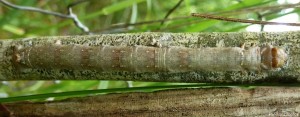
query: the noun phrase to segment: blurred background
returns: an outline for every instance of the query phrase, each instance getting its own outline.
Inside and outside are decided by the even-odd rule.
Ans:
[[[218,16],[235,18],[253,20],[265,21],[282,22],[286,23],[291,22],[295,23],[299,22],[300,5],[299,0],[78,0],[82,2],[73,7],[73,13],[77,15],[82,24],[88,27],[92,34],[121,33],[150,32],[216,32],[269,31],[291,31],[299,30],[300,27],[292,26],[266,25],[248,24],[235,22],[231,22],[193,17],[190,15],[191,13],[212,14]],[[20,10],[8,7],[0,3],[0,39],[13,39],[30,37],[47,36],[74,35],[81,35],[86,34],[69,19],[44,14],[36,12]],[[92,80],[86,81],[27,81],[24,78],[24,81],[4,81],[0,82],[0,98],[15,96],[71,91],[114,88],[127,88],[132,85],[134,87],[171,85],[180,83],[135,82],[117,81],[96,81]],[[78,1],[72,0],[6,0],[15,5],[34,7],[59,13],[68,14],[67,6]]]

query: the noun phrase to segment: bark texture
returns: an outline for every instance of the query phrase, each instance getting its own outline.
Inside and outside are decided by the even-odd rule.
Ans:
[[[299,32],[249,32],[240,32],[236,33],[144,33],[122,34],[107,34],[87,36],[72,36],[50,37],[40,37],[15,40],[0,40],[0,80],[52,80],[56,79],[65,80],[85,80],[90,79],[121,80],[144,81],[157,81],[180,82],[204,82],[227,83],[297,83],[300,81],[299,77],[300,73],[299,69],[300,65],[300,44],[299,40],[300,34]],[[258,46],[269,44],[282,47],[287,51],[288,57],[288,63],[280,70],[257,72],[242,72],[238,71],[218,72],[211,72],[195,71],[178,73],[166,72],[149,72],[145,73],[127,72],[100,72],[95,70],[75,69],[48,69],[38,68],[34,69],[30,68],[19,68],[14,62],[18,57],[14,56],[14,49],[19,48],[23,48],[35,46],[52,45],[59,42],[62,45],[67,45],[78,44],[86,46],[97,46],[101,45],[120,46],[133,46],[137,45],[150,46],[178,46],[194,48],[205,47],[216,47],[219,43],[223,43],[225,47],[238,47],[242,44],[250,45],[253,43]],[[59,54],[51,55],[46,51],[39,57],[42,58],[52,57]],[[68,55],[71,60],[73,55]]]
[[[65,100],[50,102],[25,102],[9,103],[3,104],[12,115],[17,116],[52,116],[74,116],[72,117],[81,116],[112,116],[116,117],[121,116],[130,116],[134,117],[139,116],[177,116],[199,116],[207,117],[206,116],[254,116],[258,117],[275,116],[299,116],[300,112],[300,89],[293,87],[286,88],[282,87],[261,87],[253,89],[229,88],[187,89],[166,90],[149,93],[135,93],[113,94],[95,96],[79,98],[72,98]]]

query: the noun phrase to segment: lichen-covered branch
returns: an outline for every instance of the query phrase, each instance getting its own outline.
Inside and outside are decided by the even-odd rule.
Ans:
[[[257,116],[261,117],[270,116],[299,116],[300,112],[300,89],[295,87],[283,88],[285,87],[260,87],[253,89],[227,88],[184,89],[167,90],[150,93],[134,93],[112,94],[87,97],[77,98],[72,98],[64,100],[51,102],[25,102],[7,103],[3,104],[7,111],[5,113],[17,116],[93,116]]]
[[[227,33],[215,32],[213,33],[144,33],[122,34],[109,34],[95,35],[77,36],[43,37],[29,38],[14,40],[1,40],[0,57],[1,62],[0,75],[1,73],[0,80],[52,80],[56,79],[65,80],[81,80],[92,79],[119,80],[148,81],[188,82],[204,82],[227,83],[297,83],[300,81],[299,77],[300,73],[299,69],[300,61],[299,50],[300,52],[299,32],[247,32]],[[147,72],[143,73],[131,72],[102,72],[90,69],[66,69],[59,67],[31,68],[23,68],[19,66],[16,63],[22,55],[16,56],[15,49],[24,48],[38,47],[57,44],[62,45],[73,45],[77,44],[83,47],[88,46],[101,46],[105,45],[116,46],[136,46],[138,45],[159,47],[164,46],[179,46],[191,48],[210,47],[215,47],[222,42],[225,47],[240,47],[241,44],[246,44],[248,47],[252,44],[259,47],[268,44],[284,48],[287,53],[288,57],[287,63],[279,70],[263,71],[259,72],[253,71],[230,71],[220,72],[208,71],[172,72]],[[49,52],[43,50],[37,59],[51,58],[59,60],[59,53],[53,53],[54,49],[49,49]],[[73,61],[72,55],[64,55],[64,57],[69,57]],[[85,62],[88,60],[82,60],[78,62]],[[30,52],[30,49],[25,50]],[[82,56],[83,59],[86,56]]]

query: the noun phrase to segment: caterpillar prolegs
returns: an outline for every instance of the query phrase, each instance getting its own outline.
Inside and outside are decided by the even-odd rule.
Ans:
[[[255,46],[247,48],[239,47],[216,47],[194,48],[180,47],[176,46],[166,47],[133,46],[96,46],[74,45],[68,45],[52,44],[54,45],[34,46],[15,49],[13,60],[14,64],[19,68],[63,69],[82,70],[92,70],[109,72],[112,71],[146,72],[176,72],[199,71],[253,71],[270,70],[282,67],[286,63],[287,55],[283,49],[268,45],[264,47],[259,47]]]

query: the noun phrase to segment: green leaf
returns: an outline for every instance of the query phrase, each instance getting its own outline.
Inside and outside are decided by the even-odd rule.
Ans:
[[[152,91],[169,89],[184,88],[192,88],[201,87],[214,86],[214,84],[195,84],[193,85],[173,85],[159,86],[141,87],[123,88],[104,89],[94,90],[89,90],[73,91],[57,93],[48,93],[32,95],[25,96],[21,96],[4,98],[0,98],[0,103],[7,102],[13,102],[29,100],[44,99],[46,99],[52,97],[69,97],[80,96],[84,96],[94,94],[113,93],[120,93],[131,92]],[[220,86],[229,86],[227,85],[217,85]]]
[[[7,25],[3,25],[2,28],[4,30],[17,35],[24,35],[25,33],[24,29],[21,28],[13,25],[5,24]]]

